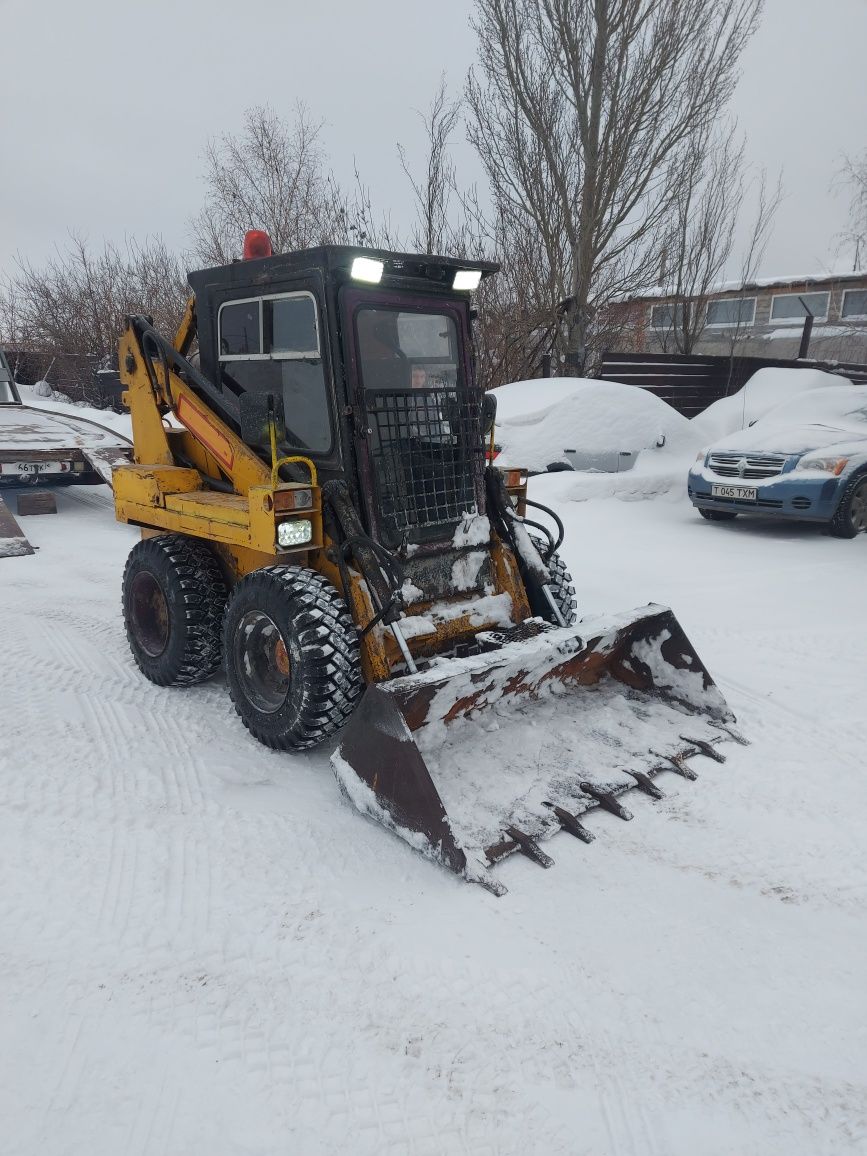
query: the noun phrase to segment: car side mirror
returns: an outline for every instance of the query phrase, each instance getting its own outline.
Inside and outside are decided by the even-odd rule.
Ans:
[[[282,396],[274,393],[266,393],[244,392],[239,398],[240,414],[240,435],[245,444],[252,446],[270,446],[270,424],[274,423],[277,442],[285,441],[286,434],[284,409]]]
[[[495,423],[497,407],[497,398],[490,392],[485,392],[482,401],[482,413],[483,427],[485,435],[489,435]]]

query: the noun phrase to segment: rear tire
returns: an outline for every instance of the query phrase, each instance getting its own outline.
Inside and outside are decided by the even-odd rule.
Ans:
[[[133,658],[145,676],[158,686],[192,685],[206,680],[216,672],[221,662],[220,630],[227,597],[227,588],[215,556],[205,543],[177,534],[167,534],[145,539],[135,545],[130,553],[123,575],[123,611],[125,628]]]
[[[577,618],[577,601],[576,592],[571,575],[559,554],[555,550],[546,561],[546,554],[549,549],[550,543],[528,529],[528,534],[541,557],[546,563],[551,578],[550,585],[552,595],[567,626],[573,624]]]
[[[274,566],[253,572],[238,583],[231,596],[225,614],[223,640],[227,681],[232,701],[245,726],[255,738],[272,749],[299,750],[316,746],[340,729],[349,718],[363,689],[357,631],[344,601],[325,577],[304,567]]]
[[[849,539],[856,537],[858,533],[867,530],[867,475],[861,474],[851,480],[829,525],[829,531],[832,536]]]
[[[738,515],[734,512],[714,510],[710,510],[699,508],[700,515],[706,520],[720,522],[734,520]]]

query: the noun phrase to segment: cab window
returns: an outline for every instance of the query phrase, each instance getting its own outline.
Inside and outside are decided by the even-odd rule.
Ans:
[[[302,292],[222,304],[219,313],[219,342],[221,369],[224,383],[237,392],[250,391],[282,394],[286,421],[287,444],[304,452],[326,454],[332,446],[332,425],[319,336],[318,313],[315,299],[310,293]]]

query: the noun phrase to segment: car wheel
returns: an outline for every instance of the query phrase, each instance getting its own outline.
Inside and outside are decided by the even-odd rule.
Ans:
[[[735,512],[715,510],[709,510],[700,508],[699,512],[702,517],[709,521],[730,521],[734,519],[738,516]]]
[[[830,533],[834,536],[842,538],[853,538],[859,533],[867,530],[867,475],[863,474],[852,479],[843,495],[837,510],[829,525]]]

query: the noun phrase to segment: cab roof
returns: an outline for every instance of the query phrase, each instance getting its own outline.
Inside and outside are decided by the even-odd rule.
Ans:
[[[386,250],[344,245],[326,245],[220,266],[188,273],[189,284],[197,294],[206,289],[257,284],[263,286],[289,276],[316,271],[335,282],[349,280],[351,267],[355,258],[364,257],[384,261],[383,283],[418,281],[418,287],[432,288],[437,285],[450,290],[453,273],[458,270],[478,270],[484,279],[496,273],[500,268],[497,263],[434,255],[400,253]]]

